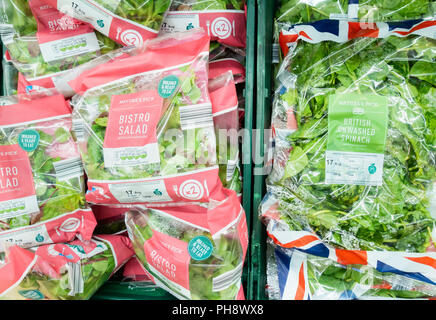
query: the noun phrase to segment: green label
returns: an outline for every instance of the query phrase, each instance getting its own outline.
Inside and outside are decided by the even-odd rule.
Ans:
[[[178,86],[179,82],[179,80],[177,76],[173,75],[169,75],[162,79],[159,83],[158,87],[158,91],[159,95],[163,98],[168,98],[173,95]]]
[[[328,121],[328,139],[326,157],[325,184],[334,184],[370,185],[377,186],[382,184],[383,167],[388,119],[388,98],[386,97],[369,94],[362,95],[358,94],[338,94],[329,97]]]
[[[328,121],[328,150],[353,152],[374,153],[383,154],[385,150],[385,145],[387,129],[388,113],[388,101],[387,97],[374,95],[346,94],[341,94],[337,95],[331,95],[329,100]]]
[[[33,151],[37,148],[39,143],[40,137],[38,132],[34,130],[25,130],[19,134],[18,141],[20,147],[24,150],[28,152],[32,152]]]
[[[44,299],[44,296],[40,291],[36,290],[20,290],[18,293],[24,297],[28,299],[35,300],[40,300]]]
[[[213,250],[213,245],[212,243],[207,237],[203,236],[199,236],[194,238],[189,242],[188,247],[188,251],[191,258],[197,261],[200,261],[208,259],[212,254]]]

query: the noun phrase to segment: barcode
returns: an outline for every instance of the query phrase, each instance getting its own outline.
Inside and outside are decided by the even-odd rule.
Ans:
[[[180,115],[181,129],[184,130],[198,128],[209,127],[213,126],[212,108],[210,104],[203,104],[199,105],[186,106],[180,107]]]
[[[80,156],[76,158],[69,159],[58,161],[53,163],[56,174],[56,178],[61,181],[66,180],[77,177],[83,176],[84,175],[82,163]]]
[[[4,44],[10,44],[13,40],[12,41],[14,34],[14,29],[13,25],[9,24],[0,24],[0,34],[4,35],[3,36],[2,41]]]
[[[81,119],[73,119],[72,124],[73,133],[75,134],[77,142],[78,141],[83,141],[85,140],[84,133],[84,121]]]
[[[239,265],[234,269],[214,278],[213,277],[212,290],[214,292],[218,292],[224,290],[228,288],[232,285],[240,281],[242,275],[242,271],[243,263]]]
[[[76,263],[68,262],[67,267],[69,274],[70,291],[69,294],[70,296],[74,296],[79,293],[79,294],[83,293],[84,289],[84,282],[82,274],[81,266],[80,262]]]
[[[235,172],[235,170],[238,164],[238,159],[234,160],[228,160],[227,164],[226,179],[227,182],[231,181]]]
[[[274,64],[278,64],[280,62],[279,57],[279,51],[280,49],[279,44],[275,43],[273,43],[272,48],[272,63]]]

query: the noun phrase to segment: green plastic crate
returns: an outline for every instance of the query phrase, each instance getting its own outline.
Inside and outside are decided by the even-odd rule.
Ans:
[[[274,69],[272,62],[272,51],[274,24],[274,14],[276,10],[277,1],[273,0],[257,0],[258,23],[257,24],[257,72],[256,76],[257,80],[256,105],[255,125],[256,131],[256,152],[259,158],[264,159],[267,151],[268,137],[264,135],[264,129],[269,129],[271,118],[273,83],[272,81]],[[251,265],[247,287],[248,295],[247,299],[254,300],[266,300],[266,232],[264,227],[258,218],[258,209],[266,190],[265,179],[266,175],[256,175],[256,169],[261,169],[264,165],[264,163],[254,165],[253,186],[252,219],[252,227],[250,240],[251,246],[251,254],[250,261]]]

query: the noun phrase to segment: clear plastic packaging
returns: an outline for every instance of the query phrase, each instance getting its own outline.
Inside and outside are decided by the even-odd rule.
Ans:
[[[97,221],[97,225],[95,229],[95,234],[127,234],[125,223],[125,213],[131,209],[128,207],[115,207],[100,205],[95,205],[91,207]]]
[[[2,61],[3,86],[3,94],[6,96],[10,96],[15,95],[17,94],[18,82],[18,71],[14,66],[10,59],[7,59],[5,55]]]
[[[0,241],[0,249],[5,241],[28,247],[40,244],[71,240],[77,234],[81,234],[84,240],[90,238],[96,223],[91,210],[86,208],[85,197],[84,174],[79,152],[71,132],[72,128],[71,108],[61,95],[45,96],[36,93],[30,96],[22,95],[0,98],[0,152],[1,156],[0,167]]]
[[[380,272],[370,266],[360,265],[343,265],[335,262],[330,259],[307,254],[294,249],[289,249],[274,245],[269,240],[267,248],[267,293],[270,300],[360,300],[393,299],[397,300],[406,299],[433,299],[436,295],[436,286],[418,280],[414,280],[397,274]]]
[[[42,0],[46,3],[66,14],[83,22],[89,23],[95,29],[114,41],[122,45],[132,45],[140,47],[147,40],[155,38],[157,36],[163,20],[172,0],[73,0]]]
[[[238,99],[232,71],[227,71],[214,79],[209,81],[209,89],[212,105],[212,110],[214,117],[215,134],[217,138],[217,150],[219,169],[219,175],[224,187],[233,190],[238,193],[242,193],[242,182],[241,171],[239,165],[240,154],[239,149],[239,132]]]
[[[99,66],[84,73],[82,78],[77,80],[77,84],[85,88],[82,94],[73,97],[75,129],[88,180],[87,200],[92,203],[117,204],[127,203],[197,201],[207,201],[209,194],[222,186],[217,175],[216,145],[211,106],[208,91],[207,63],[208,59],[209,38],[203,30],[197,29],[192,31],[168,36],[149,41],[144,51],[137,55]]]
[[[359,0],[359,7],[358,16],[360,21],[373,22],[387,22],[420,19],[430,19],[435,17],[436,11],[436,2],[432,0],[408,0],[388,1],[366,0]]]
[[[87,300],[121,267],[132,257],[133,253],[129,239],[123,236],[103,235],[95,237],[91,240],[86,242],[78,240],[67,243],[42,246],[30,249],[24,249],[17,246],[10,247],[6,255],[6,260],[0,263],[0,300]]]
[[[175,296],[182,299],[232,300],[237,298],[241,287],[242,270],[248,243],[248,235],[245,214],[234,191],[226,191],[228,198],[221,201],[211,201],[208,208],[198,205],[147,207],[142,206],[131,210],[126,216],[126,224],[136,255],[157,284]]]
[[[117,44],[99,33],[94,33],[91,28],[87,25],[65,16],[47,5],[40,0],[5,0],[0,3],[0,25],[2,29],[2,42],[8,50],[13,63],[20,73],[24,75],[26,79],[51,82],[51,75],[65,72],[94,58],[117,48]]]
[[[206,30],[210,36],[212,41],[216,41],[221,44],[239,48],[245,48],[246,44],[246,29],[245,0],[173,0],[169,11],[161,27],[161,33],[167,33],[178,32],[200,27]]]
[[[393,25],[389,34],[379,33],[380,28],[365,24],[330,21],[330,27],[339,27],[339,36],[332,42],[333,34],[318,34],[307,29],[309,37],[317,39],[316,43],[308,43],[303,36],[298,43],[289,43],[290,50],[283,63],[277,76],[272,122],[275,130],[279,128],[287,130],[287,134],[275,137],[278,144],[282,140],[288,144],[276,149],[273,172],[268,179],[268,184],[281,188],[280,205],[291,230],[312,230],[326,243],[346,249],[365,250],[400,251],[423,253],[431,244],[435,221],[429,209],[429,194],[436,179],[435,168],[436,155],[435,142],[436,133],[434,100],[435,86],[435,41],[429,25],[428,32],[413,33],[420,21],[410,22],[410,36],[397,38],[397,30]],[[291,38],[306,26],[300,26],[282,36]],[[347,38],[340,38],[344,27],[350,28]],[[382,38],[373,37],[377,34]]]

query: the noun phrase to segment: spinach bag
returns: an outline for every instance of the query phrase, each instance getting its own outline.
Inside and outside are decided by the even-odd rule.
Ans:
[[[2,28],[2,41],[8,51],[13,63],[20,73],[29,81],[37,81],[46,88],[54,87],[52,76],[65,72],[94,58],[117,48],[115,43],[101,34],[93,32],[91,27],[64,15],[40,0],[5,0],[0,3],[0,24]]]
[[[433,299],[436,295],[436,286],[417,280],[410,279],[403,276],[391,273],[383,273],[370,266],[358,265],[343,265],[323,257],[319,257],[293,249],[289,249],[277,246],[269,240],[267,250],[267,268],[268,296],[270,300],[372,300]]]
[[[156,37],[161,26],[162,21],[171,3],[171,0],[73,0],[43,0],[44,3],[48,4],[66,14],[83,22],[89,23],[93,28],[114,41],[122,45],[132,45],[140,47],[145,41]]]
[[[410,253],[424,254],[434,239],[435,218],[429,208],[430,193],[436,180],[435,167],[436,108],[434,103],[436,73],[434,28],[436,21],[408,21],[400,27],[383,23],[374,25],[350,22],[324,21],[323,24],[300,25],[282,31],[282,46],[289,51],[277,76],[272,122],[274,129],[281,128],[286,132],[275,139],[284,145],[275,151],[274,168],[268,179],[269,188],[278,198],[282,218],[294,233],[310,231],[330,247],[352,250]]]
[[[20,95],[0,98],[0,252],[5,242],[18,244],[24,248],[41,244],[72,240],[79,233],[83,239],[90,239],[96,223],[91,210],[86,208],[85,197],[84,174],[79,153],[71,132],[72,126],[71,109],[62,96],[41,96],[36,94],[31,96]]]
[[[227,198],[219,201],[211,200],[207,207],[198,205],[168,206],[152,206],[132,208],[126,215],[126,226],[136,255],[152,278],[155,283],[179,299],[206,300],[233,300],[239,297],[241,286],[241,275],[247,247],[248,238],[245,214],[234,191],[226,191]]]
[[[120,268],[134,255],[128,238],[123,236],[101,235],[87,241],[78,240],[67,243],[63,243],[42,246],[28,250],[15,246],[9,248],[5,262],[0,264],[0,300],[87,300]]]

